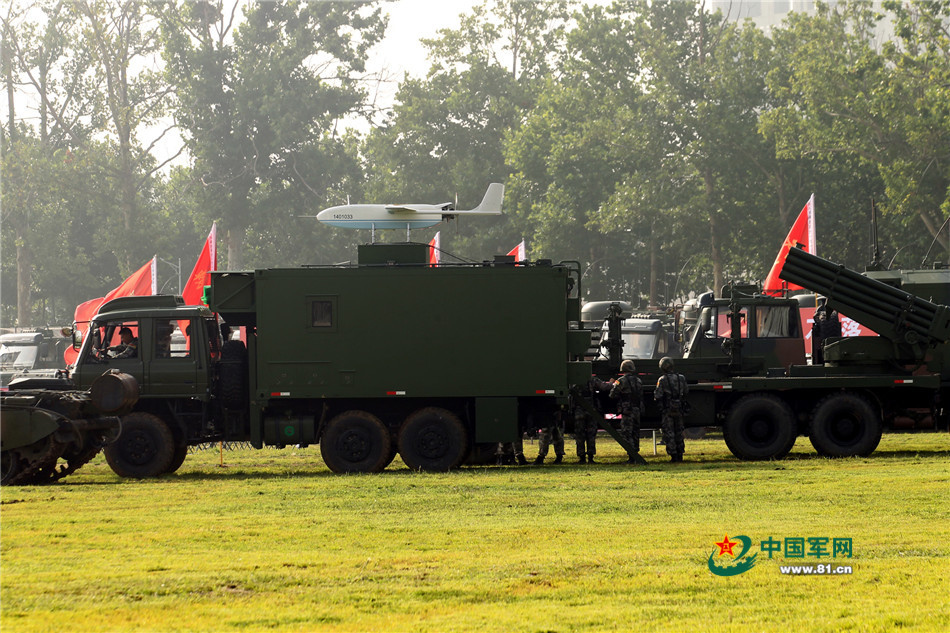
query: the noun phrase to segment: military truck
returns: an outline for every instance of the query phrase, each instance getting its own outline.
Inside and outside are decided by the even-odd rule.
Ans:
[[[13,378],[24,375],[53,377],[56,371],[65,368],[64,351],[70,346],[70,339],[62,335],[58,335],[50,328],[12,332],[0,335],[0,388],[5,388]]]
[[[790,451],[799,435],[807,435],[818,454],[831,457],[867,456],[878,446],[884,427],[899,427],[908,419],[930,418],[938,428],[947,428],[947,414],[942,403],[947,401],[948,368],[947,345],[950,335],[950,307],[932,303],[915,295],[793,248],[780,277],[827,297],[829,307],[878,332],[880,336],[831,339],[824,341],[824,365],[807,365],[797,299],[762,296],[751,285],[726,288],[723,298],[704,301],[684,358],[676,361],[676,369],[689,377],[691,411],[686,420],[687,426],[720,425],[726,442],[733,454],[745,460],[780,459]],[[654,385],[658,370],[643,366],[645,386]],[[656,424],[660,413],[649,405],[643,424]],[[609,368],[594,362],[595,373],[610,374]]]
[[[71,380],[81,389],[108,366],[134,376],[141,386],[139,402],[123,419],[121,436],[104,451],[109,464],[120,477],[152,477],[178,469],[191,445],[220,441],[247,441],[256,447],[319,444],[324,461],[334,472],[374,472],[384,469],[398,453],[410,468],[439,471],[458,467],[472,451],[516,438],[523,428],[567,406],[571,386],[589,380],[592,366],[580,359],[589,346],[590,332],[580,328],[580,264],[539,261],[514,265],[513,257],[473,264],[427,266],[425,244],[361,245],[358,265],[269,269],[212,273],[207,293],[208,307],[185,306],[179,296],[120,297],[102,306],[82,344]],[[134,356],[115,353],[121,328],[130,328],[136,339]],[[232,330],[243,330],[245,342],[221,339],[218,318]],[[186,336],[183,349],[174,350],[168,341],[175,328]],[[514,361],[511,332],[518,332],[518,345],[531,353]]]

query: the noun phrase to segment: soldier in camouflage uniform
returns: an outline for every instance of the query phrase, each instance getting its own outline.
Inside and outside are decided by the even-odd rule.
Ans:
[[[644,407],[642,382],[636,374],[635,363],[628,359],[621,363],[621,376],[614,382],[609,395],[611,399],[618,400],[622,419],[620,433],[630,444],[632,449],[628,451],[628,463],[635,464],[646,464],[645,460],[639,455],[639,442],[641,413]]]
[[[686,379],[683,375],[674,372],[673,360],[667,356],[659,361],[659,366],[663,373],[658,380],[654,396],[662,411],[662,419],[663,437],[667,452],[670,456],[672,462],[682,462],[685,449],[684,440],[684,427],[683,418],[688,409],[686,398],[688,391]]]
[[[539,453],[534,462],[535,465],[541,465],[548,453],[549,448],[553,443],[555,455],[554,464],[560,464],[565,453],[564,448],[564,440],[562,412],[559,412],[552,417],[547,425],[541,429],[539,440]]]
[[[598,423],[596,418],[592,416],[578,404],[574,403],[573,407],[575,420],[574,432],[578,459],[578,463],[594,463],[594,457],[596,453],[596,435],[598,428]],[[588,384],[588,392],[596,406],[599,401],[600,392],[609,391],[612,384],[593,375]]]
[[[496,449],[497,465],[526,465],[527,461],[523,452],[523,439],[520,431],[517,438],[514,442],[499,442]]]

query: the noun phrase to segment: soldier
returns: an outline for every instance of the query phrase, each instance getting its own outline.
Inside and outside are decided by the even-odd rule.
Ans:
[[[526,465],[527,461],[523,452],[523,439],[520,433],[514,442],[499,442],[496,449],[497,465]]]
[[[639,455],[639,440],[641,413],[644,408],[642,382],[636,374],[634,360],[626,359],[620,365],[621,376],[614,382],[609,394],[610,398],[619,401],[622,418],[620,433],[632,446],[632,451],[628,451],[628,463],[644,465],[646,461]]]
[[[594,458],[596,451],[596,435],[598,428],[597,420],[582,407],[578,403],[574,403],[575,426],[574,431],[578,459],[578,463],[595,463]],[[612,384],[593,375],[588,384],[588,388],[591,399],[599,411],[599,396],[601,392],[609,391]]]
[[[658,380],[655,392],[655,399],[659,403],[662,413],[663,439],[672,462],[681,462],[685,450],[683,417],[688,410],[688,404],[686,400],[688,389],[686,378],[681,374],[673,372],[674,366],[673,359],[664,356],[659,362],[659,366],[663,374]]]
[[[554,464],[561,464],[565,453],[564,448],[564,440],[562,412],[559,412],[551,417],[547,425],[541,429],[539,441],[539,453],[534,462],[535,465],[541,465],[547,455],[550,446],[553,442],[555,457]]]
[[[828,309],[823,298],[814,316],[814,320],[812,328],[812,365],[820,365],[824,364],[823,355],[823,348],[825,340],[829,338],[841,336],[841,325],[837,311]]]

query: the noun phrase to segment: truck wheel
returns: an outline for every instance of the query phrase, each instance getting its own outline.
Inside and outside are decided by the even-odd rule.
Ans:
[[[858,394],[845,392],[830,395],[821,400],[815,408],[810,427],[810,438],[813,446],[820,455],[834,457],[868,456],[877,448],[882,435],[882,420],[875,407],[864,397]]]
[[[328,468],[334,473],[378,472],[384,469],[391,460],[392,444],[389,432],[377,417],[365,411],[353,410],[338,414],[327,423],[320,441],[321,454]]]
[[[186,458],[188,451],[188,444],[183,440],[177,440],[176,438],[173,457],[165,473],[174,473],[180,468]]]
[[[164,421],[151,413],[135,412],[122,417],[121,432],[117,439],[103,450],[109,465],[118,476],[129,478],[147,478],[156,477],[168,471],[170,465],[175,455],[175,442],[171,431]]]
[[[743,397],[729,410],[723,429],[723,435],[728,448],[739,459],[751,461],[784,458],[794,445],[797,435],[794,413],[786,402],[775,396],[764,394],[752,394]]]
[[[466,457],[469,450],[467,433],[459,418],[447,410],[429,406],[412,413],[404,422],[399,433],[399,452],[406,465],[413,470],[436,471],[447,471],[458,467]]]

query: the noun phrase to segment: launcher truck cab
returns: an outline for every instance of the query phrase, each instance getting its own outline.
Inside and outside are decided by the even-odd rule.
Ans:
[[[207,295],[210,309],[183,305],[179,297],[135,297],[113,300],[101,308],[80,351],[73,379],[80,387],[110,366],[134,375],[142,389],[135,411],[124,417],[122,434],[105,452],[110,465],[120,476],[147,477],[173,471],[181,465],[189,446],[213,441],[249,441],[254,447],[319,444],[324,461],[334,472],[373,472],[385,468],[398,453],[411,469],[446,470],[459,466],[480,445],[514,440],[526,425],[554,415],[568,403],[571,385],[589,380],[591,364],[580,360],[589,345],[590,333],[575,326],[580,319],[580,276],[578,263],[533,262],[517,266],[507,261],[428,267],[425,244],[361,246],[359,266],[287,268],[213,273]],[[121,327],[133,328],[138,345],[134,357],[111,353]],[[215,314],[233,329],[244,328],[246,342],[221,340]],[[532,353],[514,361],[509,344],[514,330]],[[175,326],[186,335],[185,349],[173,353],[166,341]]]

